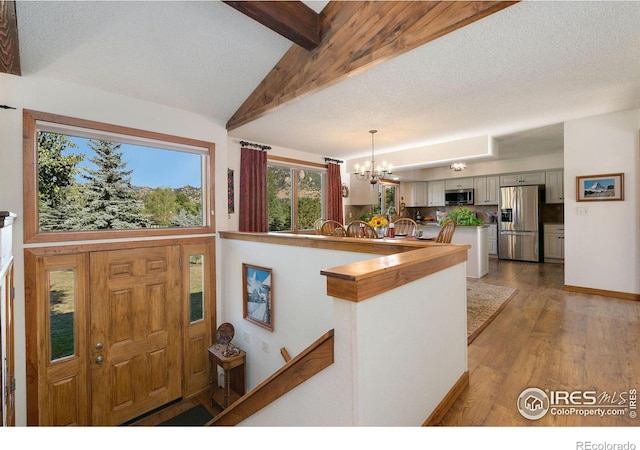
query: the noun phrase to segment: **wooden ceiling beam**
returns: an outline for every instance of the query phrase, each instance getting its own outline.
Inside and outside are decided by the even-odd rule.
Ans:
[[[301,1],[222,1],[224,3],[253,19],[307,50],[312,50],[318,46],[320,39],[319,15]]]
[[[0,72],[21,76],[18,40],[18,32],[16,10],[16,5],[14,0],[0,0]]]
[[[291,47],[228,121],[226,130],[232,130],[259,118],[271,111],[293,100],[328,87],[404,53],[514,4],[519,1],[335,1],[331,0],[320,15],[321,42],[315,49],[308,51],[296,46]]]

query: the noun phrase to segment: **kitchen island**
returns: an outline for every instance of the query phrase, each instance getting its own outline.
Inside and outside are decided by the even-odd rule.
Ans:
[[[464,244],[472,246],[468,251],[468,258],[466,264],[467,277],[474,278],[480,278],[488,274],[489,267],[488,244],[488,225],[472,226],[459,226],[456,227],[451,244]],[[434,223],[419,224],[418,231],[423,231],[423,235],[436,237],[441,226]]]

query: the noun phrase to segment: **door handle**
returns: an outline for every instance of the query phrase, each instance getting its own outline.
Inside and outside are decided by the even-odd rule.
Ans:
[[[97,350],[101,350],[103,347],[103,343],[99,342],[95,345],[95,349]]]
[[[103,356],[100,356],[96,357],[96,361],[95,359],[96,364],[102,364],[104,360]]]

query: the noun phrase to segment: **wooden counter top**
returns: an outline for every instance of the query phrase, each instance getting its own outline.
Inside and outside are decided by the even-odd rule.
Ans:
[[[440,244],[416,239],[367,239],[284,233],[251,233],[226,231],[219,233],[221,238],[241,240],[282,245],[288,245],[376,254],[384,256],[322,270],[321,274],[327,276],[327,295],[358,302],[395,288],[407,283],[466,261],[469,245]]]

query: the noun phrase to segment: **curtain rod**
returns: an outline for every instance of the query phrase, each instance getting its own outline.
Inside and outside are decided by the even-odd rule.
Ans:
[[[344,162],[344,161],[339,160],[327,157],[324,158],[325,162],[334,162],[340,164]]]
[[[240,141],[240,144],[243,146],[249,146],[261,149],[262,150],[270,150],[271,148],[270,146],[257,144],[248,142],[246,141]]]

